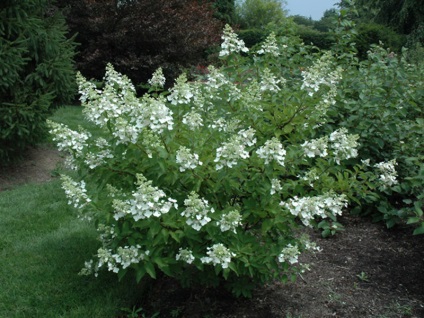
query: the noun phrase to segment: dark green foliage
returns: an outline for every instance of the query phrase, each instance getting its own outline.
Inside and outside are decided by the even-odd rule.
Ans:
[[[245,30],[240,30],[238,33],[239,37],[245,42],[246,46],[250,48],[259,43],[265,40],[269,33],[264,30],[256,29],[247,29]]]
[[[373,44],[366,59],[358,64],[345,69],[343,82],[339,85],[340,99],[332,111],[332,119],[335,125],[345,126],[349,131],[360,135],[361,147],[359,153],[362,160],[370,159],[371,165],[381,162],[396,159],[397,164],[396,168],[398,184],[390,189],[379,189],[379,196],[370,201],[366,198],[361,213],[372,213],[376,220],[384,220],[389,228],[400,222],[405,222],[417,224],[417,231],[424,230],[424,217],[422,211],[424,207],[424,102],[423,76],[424,72],[422,65],[411,65],[407,59],[407,50],[403,51],[401,55],[396,55],[392,51]],[[370,203],[370,209],[365,208]]]
[[[232,23],[235,17],[235,5],[234,0],[209,0],[213,3],[213,8],[215,9],[215,13],[214,16],[220,20],[226,23]]]
[[[8,161],[21,152],[26,146],[38,142],[45,132],[45,120],[51,106],[55,104],[70,102],[76,92],[74,81],[73,57],[75,45],[72,40],[66,38],[66,28],[64,20],[60,13],[55,10],[47,0],[28,0],[24,1],[8,0],[0,3],[0,148],[0,158],[3,162]]]
[[[302,39],[305,44],[312,44],[317,47],[321,49],[329,49],[333,43],[333,39],[331,35],[327,32],[322,32],[312,28],[300,25],[299,25],[297,29],[297,35]]]
[[[370,23],[363,23],[358,26],[357,31],[357,35],[355,40],[359,58],[364,60],[367,56],[367,52],[372,44],[378,44],[381,42],[392,51],[398,53],[400,52],[402,47],[405,43],[405,37],[395,32],[389,28],[385,26],[380,24]]]
[[[63,8],[72,33],[78,33],[76,38],[77,42],[81,43],[80,52],[76,58],[77,66],[81,73],[90,78],[102,79],[104,72],[104,68],[107,63],[112,63],[117,70],[126,74],[137,84],[146,82],[158,67],[162,67],[167,78],[172,82],[172,78],[179,75],[181,68],[203,63],[205,56],[205,50],[219,41],[223,23],[214,17],[214,10],[210,1],[186,0],[148,0],[130,1],[100,0],[59,0],[58,5]]]

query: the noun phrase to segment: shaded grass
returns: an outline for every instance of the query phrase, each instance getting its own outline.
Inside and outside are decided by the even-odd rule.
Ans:
[[[90,259],[99,246],[94,226],[77,219],[72,209],[68,207],[66,198],[60,186],[60,182],[58,180],[40,185],[25,185],[9,191],[0,192],[0,257],[1,261],[0,272],[0,317],[116,317],[119,313],[119,308],[130,306],[137,302],[137,297],[141,295],[141,290],[131,280],[118,282],[116,275],[100,273],[99,278],[78,276],[78,273],[86,260]]]
[[[55,111],[55,113],[50,116],[49,119],[55,122],[66,124],[69,128],[73,130],[77,130],[81,127],[86,130],[90,132],[95,138],[103,135],[104,134],[101,128],[97,127],[95,124],[90,122],[86,120],[83,114],[83,106],[62,106]]]

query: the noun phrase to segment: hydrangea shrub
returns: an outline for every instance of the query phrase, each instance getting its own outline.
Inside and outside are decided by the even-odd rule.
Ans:
[[[159,68],[148,82],[151,86],[149,93],[141,97],[136,97],[135,88],[127,77],[116,72],[111,65],[106,66],[105,87],[101,91],[79,74],[78,81],[86,118],[104,129],[104,137],[93,139],[88,132],[77,132],[57,123],[48,122],[60,149],[68,153],[67,164],[77,171],[78,181],[62,175],[63,187],[71,204],[77,208],[82,218],[95,221],[101,245],[93,259],[87,262],[82,274],[97,273],[103,268],[117,273],[121,277],[130,271],[139,280],[148,275],[154,278],[163,275],[175,277],[185,286],[193,284],[217,285],[222,282],[237,295],[249,295],[253,286],[277,279],[284,281],[295,277],[307,264],[299,264],[298,256],[305,251],[319,249],[298,231],[300,226],[315,226],[324,219],[327,232],[337,227],[336,217],[342,213],[353,198],[368,191],[368,184],[395,180],[387,176],[384,180],[361,164],[348,171],[343,163],[357,156],[358,137],[341,128],[326,136],[316,136],[317,129],[327,120],[326,110],[334,103],[342,73],[330,52],[318,57],[309,53],[306,47],[289,38],[277,38],[272,34],[257,51],[251,53],[228,25],[224,31],[221,55],[223,66],[219,68],[210,66],[204,79],[188,83],[186,74],[179,75],[170,91],[161,91],[165,80]],[[389,175],[392,171],[382,164],[379,168]]]

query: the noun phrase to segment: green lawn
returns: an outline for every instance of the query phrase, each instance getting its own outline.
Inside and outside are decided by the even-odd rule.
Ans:
[[[99,247],[94,226],[78,219],[73,209],[68,206],[59,179],[43,184],[30,184],[17,187],[12,190],[0,192],[0,317],[85,317],[115,317],[122,313],[121,307],[130,307],[137,302],[137,297],[142,294],[131,280],[118,282],[116,274],[101,273],[98,278],[78,276],[78,272],[83,267],[84,261],[89,260]],[[68,116],[72,124],[82,123],[81,108],[67,107],[59,110],[51,119],[63,122]]]

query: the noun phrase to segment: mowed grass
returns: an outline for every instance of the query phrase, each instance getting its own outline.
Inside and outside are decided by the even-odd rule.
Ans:
[[[78,220],[75,212],[68,204],[58,179],[44,184],[28,184],[0,193],[0,317],[116,317],[121,314],[120,308],[131,307],[141,295],[140,289],[130,278],[119,283],[116,275],[102,272],[99,277],[78,275],[86,260],[90,259],[96,252],[99,246],[94,225]],[[67,107],[70,113],[75,115],[75,122],[82,121],[81,109]],[[66,110],[60,110],[62,119],[67,117]]]

